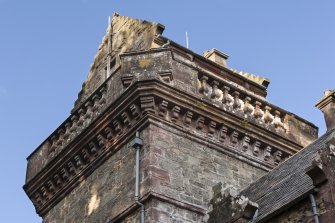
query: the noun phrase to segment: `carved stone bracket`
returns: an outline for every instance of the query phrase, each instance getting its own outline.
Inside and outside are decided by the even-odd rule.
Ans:
[[[141,104],[141,108],[144,113],[150,112],[150,114],[156,115],[166,121],[176,124],[180,127],[187,129],[188,132],[193,132],[201,137],[207,137],[224,145],[234,149],[235,151],[249,157],[255,158],[261,162],[275,166],[282,162],[286,158],[293,154],[291,154],[277,147],[272,149],[273,146],[263,141],[262,137],[257,137],[249,135],[246,133],[232,127],[228,127],[225,123],[213,119],[209,116],[205,116],[204,114],[197,113],[192,109],[187,108],[169,101],[165,97],[164,99],[154,96],[146,96],[144,97],[140,97]]]

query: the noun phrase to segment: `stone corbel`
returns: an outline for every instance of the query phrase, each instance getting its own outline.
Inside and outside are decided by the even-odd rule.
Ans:
[[[245,152],[249,149],[250,141],[250,137],[248,136],[244,136],[242,144],[242,151]]]
[[[320,161],[320,157],[318,155],[313,161],[311,165],[305,169],[306,174],[312,179],[313,183],[314,186],[316,187],[327,180],[327,178],[324,172],[322,164]]]
[[[124,74],[126,75],[122,75],[121,80],[124,87],[126,87],[130,86],[130,85],[132,82],[134,78],[134,76],[130,74]]]
[[[259,154],[261,143],[262,142],[256,141],[254,144],[253,151],[253,155],[257,157]]]
[[[171,111],[171,116],[172,116],[171,120],[174,122],[177,122],[179,119],[180,112],[181,108],[178,106],[174,106]]]
[[[146,97],[141,97],[140,100],[141,106],[140,104],[141,108],[141,109],[144,114],[151,113],[155,113],[155,101],[153,96],[144,96]]]
[[[158,106],[159,111],[158,115],[162,117],[165,117],[167,113],[168,103],[167,101],[163,100],[159,106],[159,108]]]
[[[220,141],[224,142],[226,140],[228,132],[228,127],[227,127],[223,125],[220,130],[219,136],[220,140]]]
[[[196,127],[197,129],[202,130],[203,129],[205,120],[204,117],[200,116],[199,116],[196,121]]]
[[[210,121],[208,127],[208,136],[213,137],[214,134],[216,130],[216,127],[217,123],[213,121]]]
[[[168,83],[172,82],[173,78],[172,72],[170,71],[163,71],[165,72],[160,72],[158,73],[160,77],[164,82]]]
[[[184,121],[186,127],[189,127],[191,125],[193,114],[193,112],[189,111],[188,110],[185,114]]]

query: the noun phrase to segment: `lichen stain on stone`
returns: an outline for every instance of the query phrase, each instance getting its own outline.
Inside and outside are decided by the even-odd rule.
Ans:
[[[95,183],[91,188],[90,193],[90,197],[87,208],[88,209],[87,214],[88,212],[88,216],[92,214],[95,210],[99,208],[100,202],[100,196],[99,198],[98,193]]]
[[[140,59],[139,62],[139,66],[143,69],[148,68],[150,65],[152,61],[151,58],[147,58],[145,59]]]
[[[202,102],[198,102],[197,100],[196,105],[197,107],[201,108],[205,108],[208,106],[204,103]]]
[[[250,122],[246,119],[244,119],[240,121],[240,125],[245,128],[248,127],[249,123]]]

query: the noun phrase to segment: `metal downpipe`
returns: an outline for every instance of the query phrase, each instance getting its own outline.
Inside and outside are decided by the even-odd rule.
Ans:
[[[312,208],[313,215],[314,221],[315,223],[319,223],[319,219],[318,216],[316,203],[315,198],[313,193],[312,192],[309,196]]]
[[[139,205],[141,209],[140,220],[141,223],[145,223],[145,211],[144,204],[142,204],[139,200],[139,191],[140,183],[139,185],[140,171],[140,149],[142,148],[143,144],[142,140],[139,136],[139,131],[137,131],[136,134],[134,141],[133,147],[135,148],[136,152],[135,174],[135,203]]]

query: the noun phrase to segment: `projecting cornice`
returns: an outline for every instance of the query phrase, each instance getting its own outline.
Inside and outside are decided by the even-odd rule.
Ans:
[[[294,144],[286,143],[285,139],[274,139],[272,135],[267,135],[265,130],[257,129],[251,125],[241,126],[241,119],[235,115],[228,116],[227,112],[210,105],[200,102],[194,97],[185,95],[179,90],[173,88],[165,82],[157,79],[149,79],[133,83],[122,95],[119,99],[110,105],[100,115],[98,110],[95,111],[97,117],[94,121],[87,125],[85,130],[78,134],[75,139],[64,147],[51,147],[53,151],[58,151],[57,155],[53,155],[50,160],[24,187],[25,191],[32,200],[38,213],[42,216],[77,186],[81,181],[87,177],[107,159],[132,138],[136,129],[140,129],[149,124],[172,127],[175,132],[191,139],[262,169],[269,170],[296,152],[299,146]],[[92,117],[96,115],[93,111]]]

